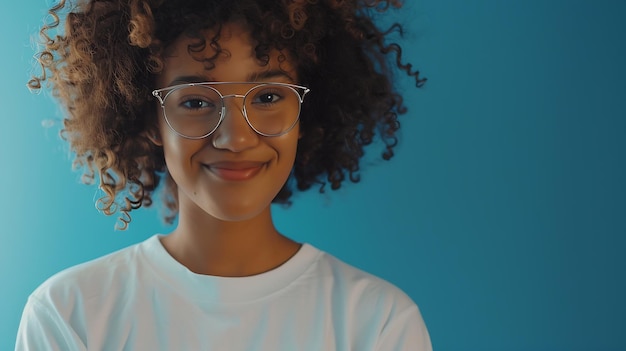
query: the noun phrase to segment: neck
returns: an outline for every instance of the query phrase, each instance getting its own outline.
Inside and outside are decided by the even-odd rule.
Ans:
[[[285,262],[296,253],[300,245],[279,233],[274,226],[271,216],[271,210],[269,206],[255,217],[240,221],[226,221],[211,216],[199,208],[181,203],[178,225],[176,229],[162,240],[165,249],[179,262],[195,273],[219,276],[248,276],[258,274],[276,268]]]

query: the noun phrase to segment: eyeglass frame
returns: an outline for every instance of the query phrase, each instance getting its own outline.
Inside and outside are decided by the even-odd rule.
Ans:
[[[199,82],[197,83],[188,83],[180,84],[158,89],[152,91],[152,95],[158,99],[163,110],[163,116],[170,129],[180,136],[187,139],[196,140],[204,139],[214,133],[220,126],[226,115],[226,106],[224,99],[228,97],[237,98],[243,98],[242,113],[244,118],[251,129],[261,136],[270,137],[276,137],[286,134],[294,128],[300,118],[301,107],[305,97],[311,90],[307,87],[290,83],[270,82]],[[187,87],[192,87],[195,86],[205,86],[215,91],[220,96],[221,104],[220,118],[213,129],[204,135],[197,137],[193,137],[182,134],[173,127],[167,117],[165,109],[165,102],[168,96],[174,91]],[[292,125],[284,131],[278,134],[269,134],[258,131],[250,122],[246,109],[245,99],[250,92],[260,87],[269,85],[274,85],[283,86],[289,88],[297,94],[299,102],[297,116]],[[226,85],[228,84],[238,84],[245,85],[256,84],[244,94],[230,94],[224,95],[212,85]],[[301,93],[296,89],[303,89]],[[165,91],[165,95],[160,95]]]

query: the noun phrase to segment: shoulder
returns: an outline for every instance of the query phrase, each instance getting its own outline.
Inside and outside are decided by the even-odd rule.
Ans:
[[[318,262],[318,269],[332,279],[337,288],[349,294],[351,298],[355,298],[365,303],[370,303],[375,302],[383,305],[394,306],[398,308],[408,308],[415,305],[412,299],[403,291],[395,285],[386,280],[347,263],[326,252],[321,252]]]
[[[105,320],[117,308],[124,308],[119,303],[125,303],[130,299],[126,298],[140,279],[142,266],[141,259],[143,247],[152,239],[142,242],[99,258],[66,269],[50,277],[33,292],[28,299],[22,315],[15,350],[38,349],[73,350],[84,349],[93,323],[97,324],[96,331],[101,331],[102,327],[99,323]]]
[[[320,251],[315,271],[327,282],[322,285],[330,284],[336,307],[341,306],[344,315],[351,315],[351,323],[363,335],[376,336],[376,341],[372,341],[381,350],[431,350],[429,334],[417,304],[403,291],[395,285],[384,279],[348,264],[329,254]]]
[[[74,305],[81,300],[99,298],[111,291],[113,287],[120,285],[137,272],[137,259],[142,244],[136,244],[84,263],[66,269],[55,274],[49,278],[33,291],[31,298],[58,308],[68,307]]]

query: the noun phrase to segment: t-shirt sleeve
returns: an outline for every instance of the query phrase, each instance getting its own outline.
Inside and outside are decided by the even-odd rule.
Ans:
[[[390,320],[386,326],[382,330],[376,349],[378,351],[432,351],[432,347],[428,331],[423,320],[420,312],[417,306],[413,305],[400,313]]]
[[[62,351],[84,351],[88,349],[68,324],[52,306],[31,295],[24,309],[17,335],[15,351],[55,350]]]

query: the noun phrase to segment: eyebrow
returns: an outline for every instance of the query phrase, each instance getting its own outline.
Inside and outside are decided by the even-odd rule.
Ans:
[[[258,82],[273,79],[278,79],[282,78],[287,80],[291,83],[294,83],[295,81],[290,75],[285,72],[281,70],[267,70],[269,71],[257,72],[252,73],[247,76],[247,82]],[[191,83],[198,83],[216,81],[216,80],[209,76],[201,75],[191,75],[187,76],[179,76],[173,79],[168,85],[170,86],[178,84]]]
[[[296,81],[289,75],[285,72],[281,70],[267,70],[269,71],[257,72],[253,73],[249,75],[247,79],[250,81],[255,82],[270,79],[283,78],[288,80],[293,83]]]

